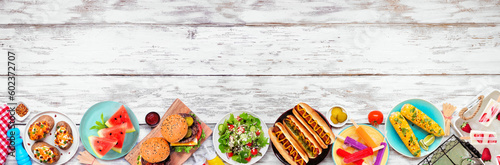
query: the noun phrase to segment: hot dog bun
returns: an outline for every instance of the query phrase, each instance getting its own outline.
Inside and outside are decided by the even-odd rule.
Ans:
[[[315,158],[322,153],[322,148],[317,141],[305,127],[292,115],[287,115],[287,116],[282,122],[285,127],[292,137],[299,143],[303,150],[307,153],[309,158],[313,159]],[[302,140],[303,142],[300,141]]]
[[[333,133],[330,127],[322,117],[313,109],[308,105],[304,103],[300,103],[293,108],[293,113],[295,116],[302,124],[314,137],[319,144],[324,149],[328,148],[328,145],[332,144],[335,138]],[[320,126],[320,129],[316,128]],[[315,129],[312,128],[314,127]]]
[[[310,160],[305,152],[284,127],[281,123],[275,123],[275,127],[272,127],[268,130],[270,138],[273,144],[285,160],[292,165],[304,165]]]

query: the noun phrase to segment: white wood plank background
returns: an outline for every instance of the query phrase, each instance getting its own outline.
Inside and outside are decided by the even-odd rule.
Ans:
[[[442,0],[420,1],[399,0],[377,1],[372,0],[338,1],[313,0],[309,1],[289,0],[284,1],[264,0],[209,1],[113,0],[64,0],[45,1],[23,0],[2,0],[0,4],[0,48],[16,51],[18,99],[26,103],[35,113],[51,110],[61,111],[69,115],[76,123],[80,123],[84,111],[97,102],[109,100],[121,102],[131,107],[141,122],[141,139],[151,130],[142,120],[149,111],[165,112],[175,98],[179,98],[213,128],[221,116],[235,110],[249,110],[258,113],[270,127],[280,114],[299,102],[306,102],[324,113],[333,105],[344,105],[357,122],[368,123],[366,115],[370,110],[380,110],[386,115],[399,102],[412,98],[426,99],[439,108],[445,101],[460,106],[487,87],[500,88],[500,0]],[[389,164],[417,164],[421,159],[407,159],[392,150]],[[279,164],[271,150],[257,164]],[[6,82],[6,72],[0,72],[0,82]],[[330,154],[321,164],[333,164]],[[123,160],[105,162],[111,164],[123,164]],[[6,62],[0,62],[0,68],[6,68]],[[7,93],[7,88],[0,88],[0,93]],[[1,100],[7,100],[7,95],[0,95]],[[76,156],[69,164],[77,164]],[[26,123],[18,123],[22,129]],[[10,158],[8,164],[15,162]]]
[[[285,0],[281,1],[269,0],[220,0],[174,0],[170,1],[154,0],[62,0],[43,1],[22,0],[5,0],[0,2],[4,6],[0,11],[0,24],[60,24],[69,23],[73,24],[88,23],[110,23],[117,24],[124,23],[169,24],[215,25],[226,24],[232,25],[237,24],[278,24],[341,23],[467,23],[498,23],[500,16],[500,10],[499,1],[493,0],[429,0],[425,1],[395,0],[379,1],[371,0],[338,1],[316,0],[305,1],[297,0]]]

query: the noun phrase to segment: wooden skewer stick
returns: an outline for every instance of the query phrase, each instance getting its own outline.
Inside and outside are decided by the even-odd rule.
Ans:
[[[469,140],[472,139],[468,136],[464,136],[466,137],[461,137],[459,138],[465,140]]]
[[[343,142],[345,141],[345,138],[341,136],[337,135],[339,134],[334,133],[334,135],[335,137]]]
[[[371,149],[373,149],[373,152],[377,151],[385,147],[382,145],[379,146]]]
[[[359,128],[359,127],[356,122],[352,119],[350,119],[356,129]]]

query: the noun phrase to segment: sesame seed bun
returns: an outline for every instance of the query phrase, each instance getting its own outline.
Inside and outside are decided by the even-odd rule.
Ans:
[[[148,162],[153,163],[157,163],[163,161],[168,158],[169,154],[170,154],[170,150],[168,142],[163,138],[159,137],[154,137],[156,138],[151,138],[142,143],[140,149],[140,154],[143,159]]]
[[[161,132],[163,136],[169,143],[178,142],[186,135],[188,130],[188,126],[186,121],[183,117],[178,114],[176,114],[168,116],[166,120],[162,122],[161,128]]]

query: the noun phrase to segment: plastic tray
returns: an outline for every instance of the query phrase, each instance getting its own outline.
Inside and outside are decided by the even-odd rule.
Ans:
[[[495,120],[488,128],[484,126],[478,122],[484,109],[487,105],[490,99],[496,100],[500,94],[500,90],[490,88],[485,90],[461,107],[457,107],[457,110],[453,116],[453,121],[452,123],[454,128],[460,137],[469,136],[469,133],[462,131],[460,127],[463,122],[468,122],[472,130],[476,130],[489,131],[495,132],[500,136],[500,122],[496,119],[492,119]],[[484,95],[484,99],[482,103],[481,107],[478,112],[473,118],[468,120],[464,120],[458,116],[458,113],[462,108],[475,102],[480,95]],[[492,162],[486,162],[485,165],[496,165],[494,156],[499,155],[500,153],[500,143],[493,145],[473,145],[478,151],[482,153],[483,149],[487,146],[489,148],[492,156]],[[478,105],[477,106],[477,102],[476,105],[471,106],[464,116],[469,116],[473,114]],[[468,141],[470,140],[465,140]]]

